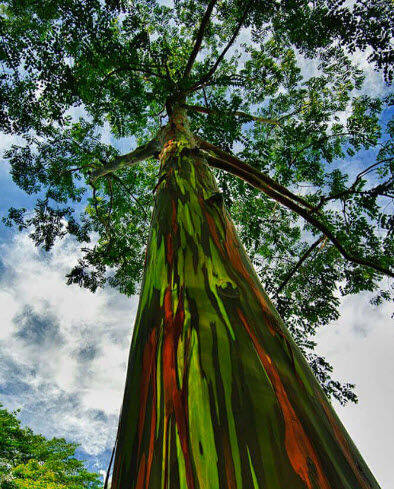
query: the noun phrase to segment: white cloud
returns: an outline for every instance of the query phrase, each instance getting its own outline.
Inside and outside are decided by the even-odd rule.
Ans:
[[[36,430],[48,436],[62,436],[80,443],[89,454],[96,454],[112,446],[122,397],[128,351],[136,305],[136,298],[129,299],[111,290],[102,290],[94,294],[89,291],[65,284],[65,276],[78,257],[78,244],[69,239],[55,245],[50,254],[45,254],[36,248],[26,233],[21,233],[1,249],[4,271],[0,283],[0,302],[1,308],[0,347],[4,355],[0,367],[0,383],[3,403],[10,408],[22,407],[21,418]]]
[[[57,244],[48,256],[39,252],[25,234],[15,235],[12,243],[2,249],[5,271],[0,284],[1,325],[0,332],[0,347],[4,353],[0,368],[1,399],[8,408],[21,407],[23,420],[37,431],[49,436],[63,436],[81,443],[84,450],[93,456],[100,456],[104,451],[112,448],[122,396],[131,330],[137,303],[136,298],[128,299],[110,290],[99,291],[95,294],[77,287],[67,287],[63,277],[78,255],[78,245],[69,239]],[[391,467],[391,441],[394,435],[392,414],[394,401],[392,352],[394,348],[394,330],[388,320],[389,306],[374,310],[369,304],[367,294],[345,298],[341,307],[341,319],[318,334],[318,350],[334,364],[336,377],[355,382],[360,401],[358,405],[345,407],[335,406],[339,415],[382,487],[391,487],[394,483]],[[31,328],[31,320],[42,327],[36,331]],[[39,334],[49,332],[44,328],[53,328],[45,340]],[[32,333],[38,335],[35,341],[26,341]],[[102,462],[98,462],[98,468],[103,468]]]
[[[374,309],[369,303],[370,294],[364,293],[356,296],[349,296],[343,299],[340,311],[340,319],[330,326],[323,329],[317,334],[318,351],[329,359],[335,369],[335,377],[339,376],[342,380],[354,382],[359,399],[359,404],[342,407],[335,403],[336,411],[368,465],[382,487],[394,487],[394,476],[392,468],[392,440],[394,436],[394,422],[393,418],[394,402],[394,366],[392,353],[394,349],[394,329],[390,316],[392,309],[388,304]]]

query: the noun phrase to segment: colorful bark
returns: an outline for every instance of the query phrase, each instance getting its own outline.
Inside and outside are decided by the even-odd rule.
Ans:
[[[162,175],[158,186],[139,307],[133,336],[111,489],[216,489],[367,489],[379,487],[339,421],[308,366],[263,290],[225,210],[213,177],[204,160],[181,138],[167,143],[162,153]]]

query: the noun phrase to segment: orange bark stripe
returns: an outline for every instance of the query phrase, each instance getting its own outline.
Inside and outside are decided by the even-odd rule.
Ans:
[[[173,238],[171,233],[169,233],[166,237],[166,255],[168,264],[171,266],[173,265]]]
[[[231,450],[227,436],[223,432],[222,441],[223,450],[225,461],[225,468],[227,483],[227,489],[237,489],[236,481],[235,476],[235,471],[232,456]]]
[[[270,358],[265,352],[259,342],[254,332],[247,322],[245,317],[241,310],[237,307],[237,312],[244,326],[250,337],[263,366],[272,383],[284,418],[285,426],[285,442],[286,450],[292,465],[295,471],[307,485],[308,489],[312,489],[315,487],[310,480],[309,473],[308,458],[314,463],[319,481],[319,489],[331,489],[329,484],[324,474],[316,453],[295,412],[289,400],[279,375]]]
[[[215,244],[223,256],[223,250],[217,231],[215,222],[211,215],[207,212],[206,211],[205,215],[209,229],[211,235]]]
[[[142,455],[139,467],[137,480],[136,485],[136,489],[143,489],[143,484],[145,476],[146,462],[145,457],[145,453],[142,454],[144,455]]]
[[[173,200],[171,201],[172,205],[172,225],[174,234],[177,232],[178,228],[178,224],[176,218],[177,214],[176,209],[176,204],[175,200]]]
[[[233,226],[226,217],[226,238],[225,245],[227,253],[233,266],[247,282],[250,286],[259,302],[263,312],[265,314],[268,328],[273,336],[279,332],[277,327],[275,327],[271,322],[272,314],[268,305],[263,295],[253,280],[245,266],[238,248],[233,244],[238,242]],[[280,331],[282,335],[284,334]]]

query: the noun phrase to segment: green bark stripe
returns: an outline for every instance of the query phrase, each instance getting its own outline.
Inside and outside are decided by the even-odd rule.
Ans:
[[[214,179],[203,159],[188,149],[184,138],[176,144],[167,143],[160,170],[165,176],[158,188],[139,307],[132,343],[111,489],[291,489],[375,489],[379,487],[334,412],[304,359],[263,290],[221,201]]]

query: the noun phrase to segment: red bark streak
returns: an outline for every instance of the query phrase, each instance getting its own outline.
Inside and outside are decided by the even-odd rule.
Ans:
[[[136,489],[143,489],[143,484],[145,476],[146,463],[145,456],[145,452],[142,456],[139,467],[138,475],[136,485]]]
[[[173,264],[173,238],[171,233],[169,233],[166,237],[166,249],[167,261],[170,266],[174,265]]]
[[[330,485],[325,476],[317,455],[294,410],[286,393],[278,372],[272,362],[270,358],[259,343],[255,333],[249,325],[244,315],[241,310],[237,308],[238,314],[243,324],[251,339],[255,349],[266,372],[273,386],[284,418],[285,426],[285,442],[286,450],[292,465],[295,471],[306,484],[308,489],[312,489],[315,487],[310,480],[309,474],[308,459],[314,463],[318,480],[318,487],[321,489],[330,489]]]
[[[349,445],[342,432],[335,418],[331,412],[327,403],[327,402],[319,392],[318,397],[333,430],[336,438],[342,449],[344,455],[346,459],[353,471],[361,487],[365,489],[370,489],[371,485],[364,479],[360,473],[360,470],[357,466],[352,455],[350,450]]]
[[[144,259],[144,269],[146,268],[148,253],[148,245],[145,250]]]
[[[231,450],[227,436],[224,433],[222,437],[222,442],[223,450],[225,461],[225,468],[227,483],[227,489],[237,489],[234,466],[232,456]]]
[[[171,220],[172,228],[168,235],[166,237],[166,255],[168,264],[169,264],[171,268],[173,264],[174,252],[174,247],[173,243],[174,241],[174,237],[176,234],[178,230],[178,224],[176,218],[177,214],[176,213],[176,204],[174,200],[171,201],[172,205],[172,213]]]
[[[147,404],[147,399],[149,388],[152,369],[155,363],[156,349],[156,330],[154,329],[151,333],[149,338],[145,346],[143,354],[141,383],[140,384],[140,407],[138,427],[138,438],[139,442],[138,449],[138,457],[140,452],[143,431]],[[156,385],[154,384],[152,389],[156,390]]]
[[[242,259],[239,249],[235,245],[238,241],[238,240],[233,227],[225,216],[225,222],[226,228],[224,241],[225,251],[223,248],[219,238],[216,224],[213,218],[205,208],[205,204],[200,197],[200,200],[209,229],[210,234],[215,244],[225,261],[229,261],[234,268],[246,281],[253,291],[260,304],[260,305],[265,316],[267,326],[273,336],[274,336],[278,333],[282,336],[284,336],[283,332],[275,325],[275,321],[265,298],[251,277]]]
[[[205,203],[202,198],[203,197],[199,197],[199,201],[204,213],[209,229],[210,235],[211,235],[216,246],[219,250],[222,255],[223,257],[224,255],[224,251],[221,243],[218,234],[215,222],[213,218],[205,208]]]
[[[165,316],[163,348],[163,375],[164,397],[166,413],[167,418],[174,414],[180,442],[185,462],[187,484],[189,489],[194,489],[194,483],[192,467],[189,451],[188,438],[187,407],[187,396],[183,395],[183,390],[187,388],[185,383],[183,389],[179,389],[177,381],[176,363],[177,349],[184,322],[183,289],[179,292],[179,300],[177,310],[175,316],[173,315],[172,302],[172,295],[171,288],[167,287],[164,298],[164,312]]]

